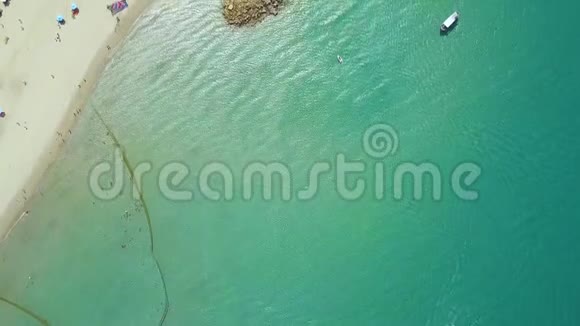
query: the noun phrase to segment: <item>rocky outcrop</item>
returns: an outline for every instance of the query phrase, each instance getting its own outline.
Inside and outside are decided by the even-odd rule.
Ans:
[[[269,15],[277,15],[280,8],[281,8],[283,0],[224,0],[223,13],[226,20],[229,24],[238,26],[249,25],[253,25],[259,22]]]

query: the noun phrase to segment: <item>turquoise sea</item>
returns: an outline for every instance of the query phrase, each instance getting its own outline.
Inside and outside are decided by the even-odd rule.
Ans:
[[[580,2],[518,1],[381,1],[289,1],[281,13],[254,27],[237,29],[224,25],[219,0],[157,0],[107,68],[60,158],[53,164],[30,205],[30,213],[0,247],[0,296],[44,318],[52,325],[498,325],[580,325],[579,163],[580,152],[578,100],[580,41],[577,25]],[[360,198],[345,201],[336,190],[338,179],[333,172],[322,174],[315,198],[301,201],[295,194],[307,186],[309,168],[316,162],[335,162],[337,154],[366,164],[365,180],[371,180],[376,162],[385,163],[385,197],[377,200],[372,183]],[[90,172],[98,163],[114,158],[114,136],[123,147],[132,170],[142,162],[150,162],[152,171],[143,177],[143,202],[133,199],[127,172],[122,195],[108,202],[94,197],[89,186]],[[292,198],[284,201],[275,187],[270,201],[258,197],[245,201],[241,193],[243,167],[252,162],[281,162],[291,170]],[[436,189],[427,182],[422,200],[413,199],[411,181],[405,178],[403,199],[394,199],[392,169],[405,162],[429,162],[441,169],[442,197],[435,201],[430,194]],[[196,187],[202,167],[212,162],[224,162],[234,173],[234,200],[209,200]],[[399,144],[392,154],[379,160],[367,154],[361,140],[368,127],[380,122],[394,127]],[[163,197],[157,178],[166,163],[186,164],[190,173],[183,183],[169,188],[193,190],[193,200],[176,201]],[[462,200],[452,192],[450,172],[461,162],[474,162],[482,172],[471,188],[480,193],[477,201]],[[38,325],[29,315],[0,299],[0,325]],[[462,14],[459,25],[446,36],[439,36],[439,24],[456,9]],[[213,177],[210,183],[220,190],[221,181]],[[100,181],[106,185],[113,177],[107,173]],[[356,177],[346,181],[354,189]]]

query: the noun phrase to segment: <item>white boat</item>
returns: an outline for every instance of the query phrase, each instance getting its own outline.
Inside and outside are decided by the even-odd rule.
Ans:
[[[343,58],[339,55],[337,55],[337,59],[340,64],[344,63],[343,62]]]
[[[458,20],[459,19],[459,15],[458,12],[454,12],[453,14],[446,19],[443,23],[440,28],[440,31],[444,33],[448,31]]]

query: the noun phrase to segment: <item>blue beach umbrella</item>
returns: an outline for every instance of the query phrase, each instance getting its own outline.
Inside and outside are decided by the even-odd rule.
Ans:
[[[57,22],[61,23],[64,22],[64,17],[62,15],[58,15],[60,16],[57,16]]]
[[[78,6],[74,3],[72,3],[71,7],[71,11],[72,9],[73,11],[78,9]]]

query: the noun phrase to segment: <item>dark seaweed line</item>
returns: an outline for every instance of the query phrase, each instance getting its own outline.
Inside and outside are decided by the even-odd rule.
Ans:
[[[4,302],[13,307],[19,310],[37,321],[42,325],[48,326],[50,325],[48,321],[32,311],[22,306],[3,297],[0,297],[0,301]]]
[[[130,178],[138,192],[140,201],[143,206],[144,211],[148,226],[150,242],[150,251],[161,279],[165,298],[164,310],[159,322],[159,325],[163,325],[167,316],[169,308],[169,299],[166,284],[165,277],[163,273],[159,262],[154,251],[154,242],[153,229],[150,214],[141,189],[134,183],[134,172],[131,166],[125,151],[123,149],[115,135],[106,123],[98,111],[93,107],[95,113],[113,140],[116,147],[120,149],[122,153],[122,158],[124,163],[130,174]],[[5,303],[15,308],[39,322],[42,325],[48,326],[50,325],[48,321],[34,312],[6,298],[0,296],[0,301]]]
[[[159,322],[159,326],[163,325],[167,316],[169,308],[169,298],[166,285],[165,278],[154,250],[154,240],[152,223],[149,211],[143,195],[142,189],[135,183],[134,173],[124,149],[113,132],[96,109],[97,108],[91,107],[113,140],[115,146],[121,150],[123,161],[130,175],[130,179],[133,184],[135,189],[137,189],[139,195],[139,199],[143,207],[148,227],[150,242],[150,249],[151,255],[156,265],[156,267],[162,283],[165,299],[164,310]]]

